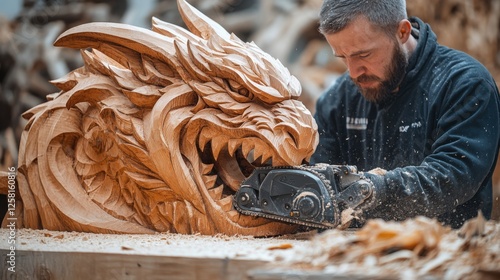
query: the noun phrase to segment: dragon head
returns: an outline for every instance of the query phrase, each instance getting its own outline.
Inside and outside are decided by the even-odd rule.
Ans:
[[[81,49],[84,66],[53,82],[61,91],[50,96],[49,101],[30,110],[24,116],[28,121],[20,145],[20,185],[24,208],[24,225],[28,227],[99,232],[137,232],[168,231],[180,233],[274,235],[292,231],[296,226],[238,214],[232,207],[232,197],[244,178],[259,166],[299,165],[307,162],[318,142],[317,127],[309,111],[298,100],[301,90],[298,80],[278,61],[253,44],[242,41],[184,1],[178,0],[179,10],[189,30],[154,18],[152,31],[117,23],[91,23],[71,28],[58,38],[54,45]]]

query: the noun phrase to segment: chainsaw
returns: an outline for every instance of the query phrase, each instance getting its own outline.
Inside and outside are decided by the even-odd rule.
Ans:
[[[241,183],[240,188],[234,195],[233,204],[236,210],[245,215],[257,216],[310,227],[322,229],[335,228],[341,224],[341,213],[346,209],[361,210],[367,207],[372,202],[374,194],[374,187],[372,182],[357,171],[356,166],[348,165],[339,165],[318,164],[311,166],[261,167],[256,169]]]

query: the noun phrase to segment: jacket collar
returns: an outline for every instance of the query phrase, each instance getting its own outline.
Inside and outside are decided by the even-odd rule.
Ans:
[[[429,25],[425,23],[420,19],[416,17],[412,17],[409,19],[413,27],[412,34],[418,41],[417,46],[411,56],[409,62],[406,75],[403,81],[402,85],[412,81],[416,77],[418,76],[420,71],[424,68],[425,64],[429,61],[437,46],[437,38],[435,34]]]

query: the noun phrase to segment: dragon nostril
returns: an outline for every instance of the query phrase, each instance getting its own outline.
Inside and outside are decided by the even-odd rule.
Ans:
[[[293,127],[293,124],[284,120],[283,121],[276,125],[276,129],[281,129],[285,136],[289,137],[290,138],[286,140],[291,144],[298,148],[300,139],[301,138],[300,131]]]

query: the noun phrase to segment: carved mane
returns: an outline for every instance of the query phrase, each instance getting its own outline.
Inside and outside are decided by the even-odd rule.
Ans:
[[[21,217],[24,227],[108,233],[145,233],[167,231],[180,233],[274,235],[292,231],[296,226],[241,215],[232,208],[232,196],[243,179],[257,166],[298,165],[308,161],[318,142],[317,127],[309,111],[297,100],[301,91],[300,84],[279,61],[275,60],[252,43],[245,43],[184,1],[179,0],[178,5],[183,19],[190,31],[154,18],[152,31],[118,23],[91,23],[75,27],[62,34],[55,42],[56,46],[81,49],[84,66],[53,82],[61,91],[49,96],[49,101],[30,110],[22,116],[28,120],[20,144],[18,184],[23,206]]]

